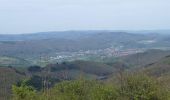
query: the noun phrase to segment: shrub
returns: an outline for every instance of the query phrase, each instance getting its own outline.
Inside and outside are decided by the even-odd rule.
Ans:
[[[76,80],[78,81],[68,81],[62,82],[56,85],[52,91],[54,94],[54,95],[56,94],[58,99],[61,100],[87,100],[89,88],[90,88],[90,83],[83,80],[78,80],[80,81]]]
[[[13,100],[35,100],[36,95],[36,91],[31,87],[26,85],[23,83],[22,82],[21,86],[19,86],[13,85],[12,88],[13,96]]]
[[[120,96],[128,98],[130,100],[167,100],[167,92],[163,90],[161,86],[159,85],[157,81],[145,75],[138,75],[134,74],[136,75],[129,75],[129,76],[125,78],[123,86],[121,86],[121,90],[120,94],[121,94]]]
[[[111,86],[106,84],[97,84],[93,87],[92,88],[92,89],[90,93],[90,100],[117,100],[118,94],[117,90],[115,90],[117,89],[113,87],[115,86]]]

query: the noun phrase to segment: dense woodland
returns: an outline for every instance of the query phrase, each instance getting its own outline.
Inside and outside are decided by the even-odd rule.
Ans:
[[[169,84],[166,84],[162,83],[157,79],[148,76],[143,74],[127,74],[121,73],[117,78],[113,78],[113,80],[102,82],[104,81],[99,81],[91,80],[91,81],[81,78],[78,80],[67,81],[63,81],[57,84],[51,88],[45,87],[43,89],[39,91],[34,88],[34,87],[30,86],[28,80],[24,80],[20,85],[13,85],[12,88],[13,96],[12,94],[12,99],[15,100],[170,100],[170,92],[168,88],[165,86]]]

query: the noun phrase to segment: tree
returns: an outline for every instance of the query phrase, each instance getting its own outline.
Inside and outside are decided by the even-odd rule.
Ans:
[[[26,85],[24,81],[23,81],[20,86],[13,85],[12,87],[13,99],[14,100],[35,100],[36,96],[36,91],[31,87]]]
[[[54,87],[53,91],[54,95],[57,94],[57,96],[58,100],[87,100],[87,96],[90,85],[89,85],[90,83],[83,80],[78,80],[76,81],[66,81],[58,84]]]

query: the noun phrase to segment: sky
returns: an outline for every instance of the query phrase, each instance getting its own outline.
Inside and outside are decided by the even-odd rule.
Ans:
[[[30,33],[48,31],[55,31],[76,30],[147,30],[170,29],[170,0],[0,0],[0,34],[9,34]]]

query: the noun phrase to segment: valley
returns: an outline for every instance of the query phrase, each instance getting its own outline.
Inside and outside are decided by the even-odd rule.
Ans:
[[[59,63],[65,61],[84,60],[89,61],[87,60],[101,61],[101,60],[109,57],[118,58],[122,56],[125,56],[137,53],[143,52],[150,49],[169,50],[170,48],[170,40],[167,39],[170,35],[166,34],[162,35],[158,34],[137,34],[124,32],[100,31],[66,31],[64,32],[46,32],[30,34],[18,35],[1,35],[0,40],[0,56],[1,58],[5,57],[17,60],[22,60],[22,62],[24,62],[19,65],[19,63],[13,65],[15,66],[24,66],[37,65],[44,66],[48,64],[49,63],[54,63],[58,62]],[[5,63],[7,64],[0,63],[0,65],[10,66],[10,64]]]
[[[69,32],[62,32],[67,34],[64,34],[57,37],[56,32],[50,33],[49,34],[45,33],[42,34],[38,33],[34,36],[33,34],[26,36],[24,34],[24,39],[22,35],[12,35],[4,36],[0,38],[0,72],[1,70],[0,78],[1,88],[0,95],[0,99],[5,100],[11,97],[13,86],[21,86],[22,82],[26,82],[27,86],[33,87],[38,93],[38,95],[42,91],[48,91],[57,85],[67,81],[72,82],[83,79],[84,80],[108,83],[114,83],[118,87],[117,83],[121,82],[120,76],[125,78],[130,75],[134,73],[137,77],[139,73],[147,75],[149,77],[153,77],[157,80],[161,81],[166,87],[169,91],[169,67],[170,45],[170,40],[167,39],[170,35],[136,34],[121,32],[93,31],[88,34],[85,32],[81,33],[77,32],[72,32],[71,31],[72,35],[68,34]],[[48,90],[43,90],[47,88],[48,86]],[[10,40],[8,39],[14,37]]]

